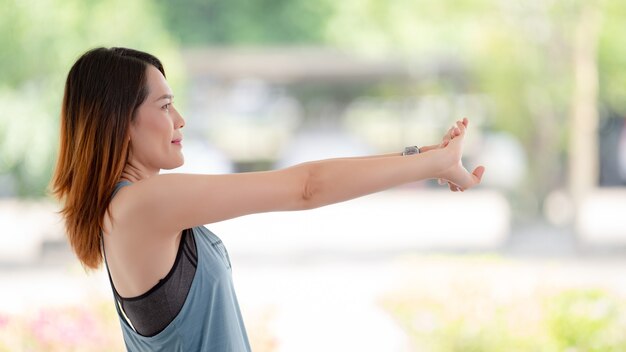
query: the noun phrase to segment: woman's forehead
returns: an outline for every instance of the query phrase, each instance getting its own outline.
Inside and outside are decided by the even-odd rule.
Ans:
[[[165,78],[159,70],[155,67],[151,65],[148,65],[147,74],[147,83],[149,90],[149,95],[152,100],[160,99],[161,96],[167,95],[171,98],[173,95],[171,90]]]

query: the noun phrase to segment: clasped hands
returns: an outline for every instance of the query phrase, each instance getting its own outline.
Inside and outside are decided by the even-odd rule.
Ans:
[[[485,169],[483,166],[477,166],[471,174],[463,167],[461,159],[463,151],[463,143],[469,121],[466,117],[462,120],[459,120],[446,132],[441,143],[437,145],[425,146],[420,148],[421,152],[437,151],[440,155],[442,160],[442,170],[437,176],[439,184],[443,185],[447,183],[451,191],[455,192],[460,191],[462,192],[480,183]]]

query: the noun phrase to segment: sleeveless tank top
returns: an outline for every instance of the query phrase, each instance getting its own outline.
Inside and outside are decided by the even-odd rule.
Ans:
[[[191,229],[185,229],[182,233],[174,263],[167,275],[145,293],[134,297],[122,297],[117,291],[109,273],[109,279],[116,301],[125,317],[134,330],[144,336],[153,336],[164,329],[176,316],[182,307],[189,291],[195,275],[197,264],[197,250],[193,235],[190,234]],[[104,246],[102,246],[106,268],[109,269]]]
[[[187,235],[192,235],[196,245],[197,257],[197,265],[194,277],[181,309],[171,322],[162,330],[153,336],[144,336],[135,331],[126,319],[123,312],[118,305],[114,287],[111,281],[115,305],[127,350],[132,352],[137,351],[216,351],[251,352],[250,345],[233,284],[231,263],[226,249],[220,238],[203,226],[190,228]],[[113,197],[121,187],[132,183],[126,181],[121,181],[115,186]]]

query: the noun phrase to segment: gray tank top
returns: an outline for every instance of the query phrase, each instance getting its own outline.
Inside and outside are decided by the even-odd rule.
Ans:
[[[251,351],[245,327],[232,281],[232,270],[228,253],[220,238],[203,226],[190,228],[190,233],[195,241],[197,252],[197,267],[191,286],[181,309],[173,320],[161,331],[153,336],[144,336],[135,331],[124,316],[118,304],[114,293],[115,305],[119,319],[127,351],[212,351],[247,352]],[[122,187],[132,183],[123,181],[116,185],[113,195]]]

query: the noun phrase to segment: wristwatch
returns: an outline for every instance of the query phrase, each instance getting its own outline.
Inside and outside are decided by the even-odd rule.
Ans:
[[[416,146],[407,146],[409,147],[405,147],[403,152],[402,154],[403,156],[408,155],[419,154],[420,152],[420,148]]]

